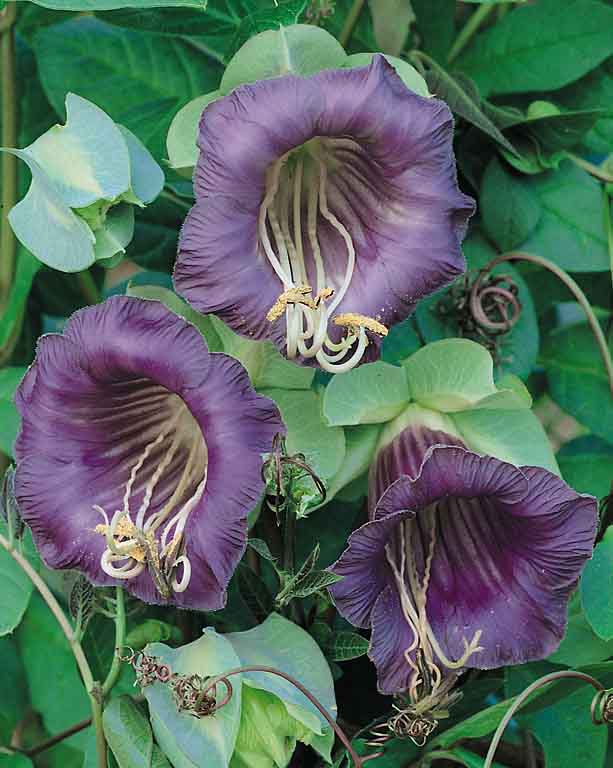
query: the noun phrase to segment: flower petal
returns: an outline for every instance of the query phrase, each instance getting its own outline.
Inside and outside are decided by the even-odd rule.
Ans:
[[[195,174],[197,209],[187,220],[181,235],[175,279],[177,290],[200,311],[216,311],[235,331],[258,338],[271,337],[283,350],[285,330],[282,323],[272,326],[264,317],[284,288],[257,239],[258,212],[265,196],[267,173],[275,161],[312,139],[321,140],[333,158],[327,184],[328,209],[347,228],[356,249],[356,266],[349,288],[334,312],[367,315],[389,326],[407,317],[418,299],[447,284],[465,268],[459,245],[475,203],[458,190],[452,147],[453,119],[443,101],[421,97],[407,89],[383,56],[376,56],[369,67],[323,71],[307,79],[291,75],[237,87],[231,94],[212,103],[204,110],[198,140],[201,151]],[[339,290],[347,268],[348,250],[339,230],[320,211],[317,215],[317,233],[329,282]],[[305,220],[302,232],[308,279],[316,286],[315,268]],[[364,360],[376,358],[378,341],[373,338]],[[331,338],[339,338],[341,330],[331,325]],[[242,279],[228,284],[238,270]],[[339,139],[334,146],[326,144],[327,139]],[[226,237],[230,232],[238,235],[237,240]],[[306,200],[301,213],[306,220]]]
[[[409,687],[412,670],[405,657],[405,652],[413,643],[414,635],[404,618],[397,590],[389,585],[381,593],[375,603],[372,613],[372,629],[371,642],[368,655],[378,669],[377,679],[379,693],[390,695],[405,691]]]
[[[105,521],[92,505],[102,506],[109,518],[123,506],[126,485],[140,456],[146,455],[128,500],[132,514],[144,504],[145,492],[162,460],[169,459],[155,486],[147,515],[161,510],[171,497],[194,450],[200,451],[197,434],[203,436],[208,454],[202,470],[207,472],[205,491],[191,513],[185,531],[186,551],[192,566],[192,578],[186,591],[174,594],[175,604],[208,609],[220,608],[225,602],[225,587],[244,550],[246,539],[246,517],[262,490],[261,455],[270,449],[274,434],[283,428],[274,403],[255,394],[241,365],[223,354],[210,355],[199,331],[157,302],[116,296],[100,305],[80,311],[69,321],[64,335],[49,335],[40,340],[36,360],[17,399],[23,420],[18,446],[17,495],[24,518],[31,528],[44,561],[53,568],[77,568],[86,572],[95,584],[117,583],[101,569],[100,560],[106,541],[94,528]],[[148,602],[163,602],[147,571],[124,582],[129,590]],[[195,481],[190,479],[177,506],[195,492]],[[156,437],[169,433],[158,445]]]

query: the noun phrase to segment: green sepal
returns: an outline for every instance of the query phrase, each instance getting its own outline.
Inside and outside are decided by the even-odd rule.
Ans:
[[[166,144],[170,166],[182,175],[191,178],[193,169],[198,159],[199,150],[196,144],[200,119],[205,108],[223,94],[218,90],[198,97],[189,102],[178,111],[172,121],[167,136]]]
[[[221,80],[220,89],[221,94],[227,94],[239,85],[289,74],[304,76],[310,76],[322,70],[342,67],[347,57],[346,53],[338,41],[323,29],[310,25],[296,24],[274,30],[266,30],[248,40],[237,52],[230,61]]]
[[[427,97],[431,97],[427,84],[425,80],[414,67],[407,62],[395,56],[383,54],[365,52],[353,54],[348,56],[343,65],[344,68],[366,67],[370,65],[375,55],[382,55],[393,68],[404,83],[408,89],[421,96]]]

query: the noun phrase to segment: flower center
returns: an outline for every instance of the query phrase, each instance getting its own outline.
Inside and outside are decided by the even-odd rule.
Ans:
[[[135,463],[131,467],[122,498],[121,508],[115,510],[110,521],[106,512],[100,505],[93,505],[93,509],[102,515],[105,522],[94,529],[105,537],[106,547],[101,557],[102,570],[114,578],[126,580],[137,577],[147,568],[159,593],[167,600],[173,592],[186,591],[191,578],[191,566],[187,551],[184,531],[189,517],[203,496],[207,477],[207,447],[198,425],[185,404],[177,395],[168,393],[164,399],[165,417],[159,424],[157,437],[146,444]]]
[[[298,149],[288,153],[275,162],[268,171],[265,197],[260,208],[258,227],[259,241],[265,255],[282,284],[283,290],[266,317],[273,323],[285,313],[287,356],[293,359],[298,353],[304,358],[315,358],[323,369],[333,373],[343,372],[355,367],[361,360],[369,342],[366,330],[385,336],[388,329],[375,319],[354,312],[332,317],[349,289],[356,265],[356,252],[351,233],[330,208],[328,203],[329,171],[340,164],[338,152],[360,153],[360,146],[351,139],[317,137]],[[341,238],[346,252],[346,264],[343,274],[336,276],[327,273],[318,230],[323,222]],[[337,342],[328,335],[331,319],[335,325],[346,327],[345,335]],[[306,228],[303,221],[306,211]]]
[[[412,671],[408,692],[412,705],[419,705],[419,711],[431,709],[449,688],[449,682],[445,680],[440,666],[452,670],[462,668],[471,656],[484,649],[478,645],[482,631],[476,631],[470,643],[463,637],[465,651],[457,661],[449,659],[441,647],[430,625],[426,612],[427,596],[433,558],[437,540],[437,510],[435,503],[419,513],[422,530],[425,534],[427,549],[423,550],[423,562],[418,565],[415,553],[416,547],[413,538],[421,535],[416,520],[405,520],[400,524],[398,536],[386,546],[386,557],[393,573],[401,604],[404,617],[413,634],[413,639],[409,647],[405,649],[404,656]]]

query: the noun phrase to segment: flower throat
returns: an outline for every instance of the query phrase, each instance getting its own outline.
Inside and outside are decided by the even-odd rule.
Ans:
[[[360,151],[359,145],[351,139],[318,137],[278,159],[268,171],[265,197],[260,208],[258,223],[258,238],[264,253],[282,284],[283,291],[266,316],[270,322],[276,322],[284,313],[286,321],[286,348],[288,358],[315,358],[322,368],[332,373],[342,373],[358,365],[362,359],[369,341],[366,330],[385,337],[388,329],[376,319],[355,313],[333,314],[349,290],[356,264],[356,252],[351,233],[330,209],[328,204],[329,170],[339,163],[338,153]],[[326,273],[326,263],[322,255],[318,234],[318,222],[324,219],[343,241],[346,252],[346,267],[339,285],[333,285]],[[335,343],[329,335],[330,322],[346,329],[344,337]],[[311,285],[307,271],[309,260],[315,284]],[[306,234],[302,219],[306,207]],[[305,252],[305,236],[310,252]]]
[[[102,570],[111,577],[123,580],[135,578],[147,569],[159,594],[165,599],[169,599],[172,592],[184,592],[189,585],[191,577],[191,565],[186,549],[184,531],[188,518],[203,496],[207,477],[207,444],[193,434],[194,420],[184,403],[173,394],[168,400],[171,404],[170,413],[156,438],[147,444],[131,470],[123,495],[121,508],[115,511],[110,521],[104,509],[98,505],[93,505],[94,510],[102,515],[105,521],[94,529],[105,537],[106,545],[100,560]],[[150,474],[143,488],[141,504],[135,514],[130,507],[131,498],[137,495],[134,488],[138,476]],[[167,501],[154,512],[149,511],[156,489],[163,482]],[[179,479],[169,493],[165,475],[173,476],[180,471]]]

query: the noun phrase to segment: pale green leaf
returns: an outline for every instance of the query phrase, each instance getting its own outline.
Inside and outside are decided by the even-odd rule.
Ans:
[[[127,145],[130,162],[130,189],[137,199],[133,202],[145,204],[152,202],[162,191],[164,184],[164,173],[145,146],[129,129],[122,125],[117,125]]]
[[[262,389],[261,394],[268,396],[277,403],[284,423],[287,428],[287,454],[303,453],[308,464],[321,479],[326,480],[334,476],[341,467],[345,453],[345,439],[342,427],[329,427],[324,421],[320,396],[312,391],[294,391],[278,389]]]
[[[253,37],[244,44],[230,61],[222,78],[220,91],[225,94],[242,84],[289,74],[308,76],[325,69],[342,67],[347,55],[337,40],[323,29],[309,25],[296,24],[288,27],[281,27],[278,31],[267,30]]]
[[[232,677],[233,693],[232,699],[211,718],[195,718],[187,712],[179,712],[168,685],[156,683],[145,688],[144,693],[149,705],[151,721],[156,740],[175,768],[199,768],[205,754],[208,768],[227,768],[234,748],[239,726],[241,703],[241,691],[240,676]],[[177,674],[188,675],[197,674],[204,677],[221,673],[240,666],[240,661],[234,652],[232,646],[225,638],[211,630],[206,630],[201,638],[176,650],[157,643],[146,646],[146,652],[159,658]]]
[[[119,128],[107,114],[93,103],[72,93],[68,93],[65,100],[66,122],[64,126],[56,125],[41,136],[25,150],[45,172],[65,204],[71,208],[83,208],[101,199],[112,200],[128,190],[130,186],[130,158],[126,142]]]
[[[404,363],[411,399],[425,407],[445,412],[460,411],[497,392],[493,379],[493,362],[490,354],[483,346],[467,339],[446,339],[428,344],[409,357]]]
[[[142,10],[159,7],[187,7],[204,10],[207,4],[207,0],[31,0],[37,4],[46,8],[61,11],[93,12],[123,8],[134,8]]]
[[[327,663],[315,640],[301,628],[277,614],[272,614],[264,623],[248,631],[226,635],[226,639],[231,643],[243,666],[258,665],[276,668],[294,677],[311,692],[335,719],[337,710],[332,677]],[[329,727],[325,719],[300,691],[282,677],[262,672],[249,672],[242,675],[244,683],[273,694],[281,699],[290,715],[316,733],[321,733]]]
[[[96,261],[109,259],[116,255],[125,253],[125,249],[132,239],[134,232],[134,207],[125,202],[110,209],[103,226],[94,232],[95,240],[95,246],[94,250]]]
[[[199,150],[196,144],[200,119],[205,108],[222,94],[218,91],[213,92],[197,97],[181,108],[174,117],[169,129],[166,144],[170,166],[177,170],[188,170],[190,174],[198,159]]]
[[[324,417],[330,426],[384,423],[397,416],[406,406],[411,397],[404,368],[378,361],[357,367],[346,373],[334,376],[326,388],[323,400]]]
[[[559,475],[559,470],[548,438],[540,422],[533,412],[527,409],[502,410],[483,408],[467,410],[451,414],[453,422],[469,448],[485,455],[489,455],[519,466],[539,466]]]

